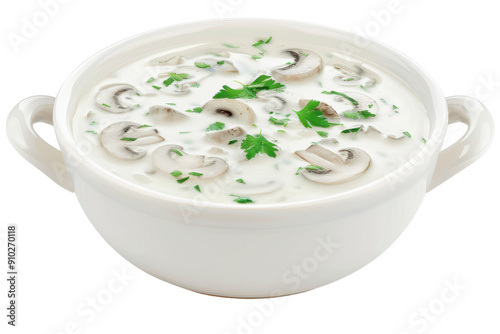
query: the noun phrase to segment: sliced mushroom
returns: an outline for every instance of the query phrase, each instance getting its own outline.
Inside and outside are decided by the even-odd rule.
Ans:
[[[354,100],[356,104],[344,97],[339,95],[330,95],[334,97],[334,101],[332,105],[335,110],[342,111],[357,111],[368,110],[370,113],[377,114],[380,109],[378,103],[374,99],[367,95],[362,93],[349,91],[342,92],[342,93]]]
[[[320,56],[316,53],[309,50],[301,49],[290,49],[285,51],[291,55],[294,59],[293,63],[289,65],[275,69],[272,72],[275,78],[279,81],[298,81],[313,77],[322,71],[322,61]]]
[[[324,102],[320,102],[320,103],[316,109],[321,111],[322,112],[324,116],[331,117],[337,117],[338,115],[334,108],[328,104]],[[299,105],[302,109],[303,108],[312,100],[306,99],[300,99],[299,101]]]
[[[103,110],[110,112],[117,113],[121,113],[130,111],[134,109],[137,104],[134,99],[139,94],[136,88],[130,85],[126,84],[110,84],[100,88],[95,98],[97,106]]]
[[[211,132],[207,133],[205,136],[209,139],[222,144],[226,144],[231,140],[244,136],[248,133],[242,128],[238,126],[239,127],[236,127],[219,131]]]
[[[201,58],[198,62],[210,65],[211,66],[204,69],[207,70],[212,71],[227,72],[231,72],[235,73],[239,72],[235,65],[230,61],[226,60],[221,60],[206,58],[202,59]]]
[[[371,162],[370,156],[364,151],[358,148],[347,148],[337,151],[341,154],[337,154],[319,145],[313,145],[305,150],[296,151],[296,154],[309,163],[315,168],[304,168],[299,171],[305,178],[311,181],[324,184],[336,184],[346,182],[358,177],[366,171]]]
[[[225,160],[215,157],[209,157],[201,155],[190,155],[184,152],[182,146],[176,145],[164,145],[154,151],[152,157],[153,164],[160,170],[167,173],[171,173],[174,171],[181,171],[184,175],[189,176],[189,173],[200,173],[199,178],[205,178],[203,179],[213,178],[223,174],[229,169],[229,167]]]
[[[248,183],[243,184],[238,182],[234,182],[230,187],[230,191],[237,194],[241,196],[249,196],[270,193],[278,190],[284,185],[276,181],[270,181],[265,183],[258,183],[254,184]]]
[[[255,118],[253,110],[249,106],[242,102],[234,99],[223,98],[221,99],[215,99],[211,100],[206,103],[202,107],[203,112],[222,115],[226,117],[233,117],[242,121],[248,124],[253,124]]]
[[[338,71],[339,75],[335,76],[334,79],[335,82],[341,85],[348,86],[357,86],[372,87],[377,83],[381,83],[381,77],[376,73],[371,70],[367,69],[362,63],[358,62],[343,60],[342,60],[331,66]]]
[[[286,109],[290,111],[293,110],[299,106],[299,101],[301,98],[301,96],[295,93],[288,91],[278,92],[274,91],[262,90],[256,94],[259,100],[266,103],[264,109],[269,112],[272,111],[280,111]]]
[[[149,108],[149,115],[153,118],[154,118],[160,121],[165,121],[169,122],[183,120],[181,119],[185,119],[189,116],[187,116],[174,109],[170,107],[160,105],[156,105]]]
[[[111,155],[119,159],[126,160],[135,160],[143,157],[147,152],[139,147],[160,142],[165,139],[159,135],[157,129],[149,126],[145,127],[140,125],[140,124],[128,121],[115,123],[110,125],[100,132],[99,139],[102,147]]]

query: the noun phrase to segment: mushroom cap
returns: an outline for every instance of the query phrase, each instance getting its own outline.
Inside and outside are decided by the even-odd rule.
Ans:
[[[138,90],[134,87],[128,84],[109,84],[101,87],[97,93],[95,98],[96,104],[100,109],[110,112],[115,113],[119,113],[128,112],[134,109],[137,104],[134,99],[138,94]]]
[[[289,110],[293,110],[299,106],[299,101],[301,98],[301,96],[293,92],[287,91],[283,91],[279,92],[272,90],[262,90],[256,94],[259,100],[266,103],[264,107],[265,111],[277,111],[286,109]]]
[[[220,158],[214,157],[209,157],[201,155],[190,155],[184,152],[182,146],[176,145],[163,145],[155,150],[152,155],[153,164],[161,171],[168,173],[178,170],[187,175],[192,172],[204,174],[199,177],[200,178],[207,179],[216,177],[226,172],[229,168],[229,167],[226,161]]]
[[[123,121],[110,125],[100,132],[99,139],[101,145],[107,153],[119,159],[126,160],[136,160],[143,157],[147,152],[139,147],[142,146],[157,143],[162,141],[165,139],[159,135],[157,129],[153,127],[141,127],[141,125],[137,123],[128,121]],[[134,140],[124,140],[121,138],[131,138]]]
[[[317,108],[316,109],[320,110],[323,114],[324,116],[331,117],[337,117],[338,115],[334,108],[328,104],[324,102],[320,102]],[[300,99],[299,101],[299,105],[302,109],[303,108],[312,100],[306,99]]]
[[[245,123],[249,124],[253,124],[255,118],[253,110],[249,106],[243,102],[238,100],[225,98],[219,99],[213,99],[209,101],[202,106],[202,112],[208,113],[222,115],[226,117],[233,117]]]
[[[154,105],[149,108],[149,115],[157,120],[170,122],[185,119],[189,116],[186,115],[181,113],[173,108],[166,106],[158,105]]]
[[[207,134],[205,136],[209,139],[222,144],[227,144],[229,141],[246,135],[247,133],[244,129],[238,126],[238,127],[231,128],[223,130],[206,133]]]
[[[364,150],[357,148],[346,148],[339,150],[337,154],[319,145],[313,145],[305,150],[296,151],[296,154],[303,159],[313,165],[322,169],[311,169],[303,168],[300,172],[305,178],[311,181],[324,184],[336,184],[346,182],[358,177],[364,173],[368,168],[371,162],[371,158]]]
[[[335,64],[331,66],[338,71],[340,74],[334,77],[334,81],[339,84],[345,86],[362,86],[371,87],[378,83],[382,82],[381,76],[369,69],[364,66],[361,62],[338,59]]]
[[[321,72],[322,68],[322,59],[318,54],[312,51],[303,49],[299,49],[289,49],[284,51],[288,53],[294,58],[294,62],[292,64],[277,68],[272,71],[273,75],[278,81],[287,82],[300,81],[314,76]]]

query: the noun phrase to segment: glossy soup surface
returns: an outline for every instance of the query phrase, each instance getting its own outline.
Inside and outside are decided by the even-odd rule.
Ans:
[[[155,191],[199,201],[220,202],[245,205],[300,201],[341,193],[384,177],[405,163],[412,152],[424,145],[429,131],[429,121],[423,105],[405,83],[384,68],[328,49],[312,49],[267,36],[258,36],[218,43],[206,42],[149,55],[124,65],[104,77],[83,95],[73,120],[73,132],[77,142],[90,142],[92,147],[88,154],[95,162],[124,179]]]

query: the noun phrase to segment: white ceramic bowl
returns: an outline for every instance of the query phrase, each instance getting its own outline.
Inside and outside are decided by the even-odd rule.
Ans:
[[[434,81],[417,65],[399,52],[372,40],[367,40],[353,34],[329,28],[290,21],[239,19],[201,22],[170,27],[150,32],[125,40],[100,52],[81,65],[65,82],[56,99],[45,96],[29,97],[18,104],[9,115],[7,130],[12,145],[30,162],[64,188],[75,193],[89,219],[104,239],[127,260],[148,273],[173,284],[195,291],[212,295],[249,298],[287,295],[312,289],[330,283],[359,269],[374,259],[393,243],[409,223],[427,192],[477,159],[487,148],[493,136],[493,120],[483,105],[473,98],[461,96],[445,98]],[[241,206],[216,203],[203,203],[152,191],[119,178],[87,158],[86,143],[76,143],[72,135],[71,121],[81,94],[106,73],[128,60],[180,44],[237,34],[242,29],[255,31],[255,36],[273,35],[275,39],[293,37],[297,44],[324,46],[359,56],[386,67],[406,81],[427,109],[431,126],[431,133],[426,144],[412,155],[404,166],[369,184],[341,194],[314,200],[292,203]],[[468,127],[466,134],[447,149],[440,151],[448,122],[463,121]],[[32,128],[35,122],[53,123],[61,151],[47,144]]]

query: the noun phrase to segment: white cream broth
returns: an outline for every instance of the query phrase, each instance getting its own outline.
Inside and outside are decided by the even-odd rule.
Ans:
[[[361,60],[352,59],[333,50],[312,48],[274,39],[257,47],[251,45],[261,39],[266,42],[269,35],[243,40],[227,41],[232,47],[218,43],[206,43],[168,50],[133,61],[106,75],[82,96],[73,120],[73,131],[76,142],[92,142],[89,157],[107,170],[128,181],[159,192],[200,201],[232,203],[239,205],[266,204],[307,200],[340,193],[365,185],[385,176],[406,162],[411,153],[423,145],[429,133],[429,122],[425,108],[405,83],[385,69]],[[225,85],[235,89],[242,89],[241,83],[248,85],[263,74],[285,85],[278,95],[285,96],[286,103],[282,110],[278,110],[280,100],[261,96],[277,94],[275,90],[258,92],[258,98],[237,98],[254,112],[253,124],[217,113],[185,111],[204,106]],[[122,159],[111,154],[101,142],[104,136],[101,132],[112,124],[126,121],[152,126],[139,129],[153,133],[155,128],[162,138],[138,139],[142,156],[134,160]],[[197,169],[158,166],[153,163],[154,151],[165,145],[177,145],[182,147],[182,157],[198,155],[219,158],[227,163],[228,170],[211,178],[187,174]],[[207,128],[216,121],[226,124],[222,131],[239,126],[249,135],[254,137],[260,134],[277,146],[276,158],[260,153],[249,160],[241,146],[246,136],[235,138],[237,142],[230,145],[228,141],[219,143],[207,138]],[[321,165],[322,160],[311,163],[298,156],[295,151],[305,150],[313,144],[337,154],[346,147],[360,149],[370,156],[369,167],[354,167],[365,171],[351,176],[349,166],[342,165],[342,160],[348,159],[348,152],[341,154],[339,169]],[[337,117],[326,117],[328,122],[342,125],[305,128],[294,111],[300,111],[299,99],[317,100],[330,105],[338,113]],[[302,53],[299,62],[316,54],[321,58],[320,72],[296,81],[282,80],[275,70],[295,61],[292,55],[283,51],[298,48]],[[97,96],[102,87],[116,84],[135,86],[139,95],[132,91],[121,96],[132,109],[117,113],[109,111],[102,101],[110,101]],[[153,106],[171,107],[184,116],[169,121],[152,116],[149,109]],[[331,184],[325,184],[309,179],[305,175],[322,178],[323,174],[345,173],[346,177]],[[166,73],[186,73],[188,77],[167,87],[162,83],[170,76]],[[353,119],[342,115],[367,109],[374,117]],[[128,138],[126,133],[115,139],[119,145],[134,145],[133,131]],[[216,61],[233,64],[239,72],[220,72]],[[363,104],[358,95],[363,94],[377,102],[370,108]],[[345,75],[335,66],[340,65],[356,70],[356,75]],[[271,124],[269,118],[284,119],[288,115],[288,126]],[[357,106],[342,96],[322,93],[324,91],[341,92],[358,102]],[[178,56],[182,57],[181,63],[175,66],[164,62]],[[187,93],[177,94],[175,84],[184,85]],[[340,133],[344,130],[361,127],[357,133]],[[195,67],[195,62],[211,64],[208,68]],[[327,139],[320,136],[317,131],[327,132]],[[356,68],[361,65],[365,71],[360,75]],[[171,170],[180,171],[181,175],[171,175]]]

